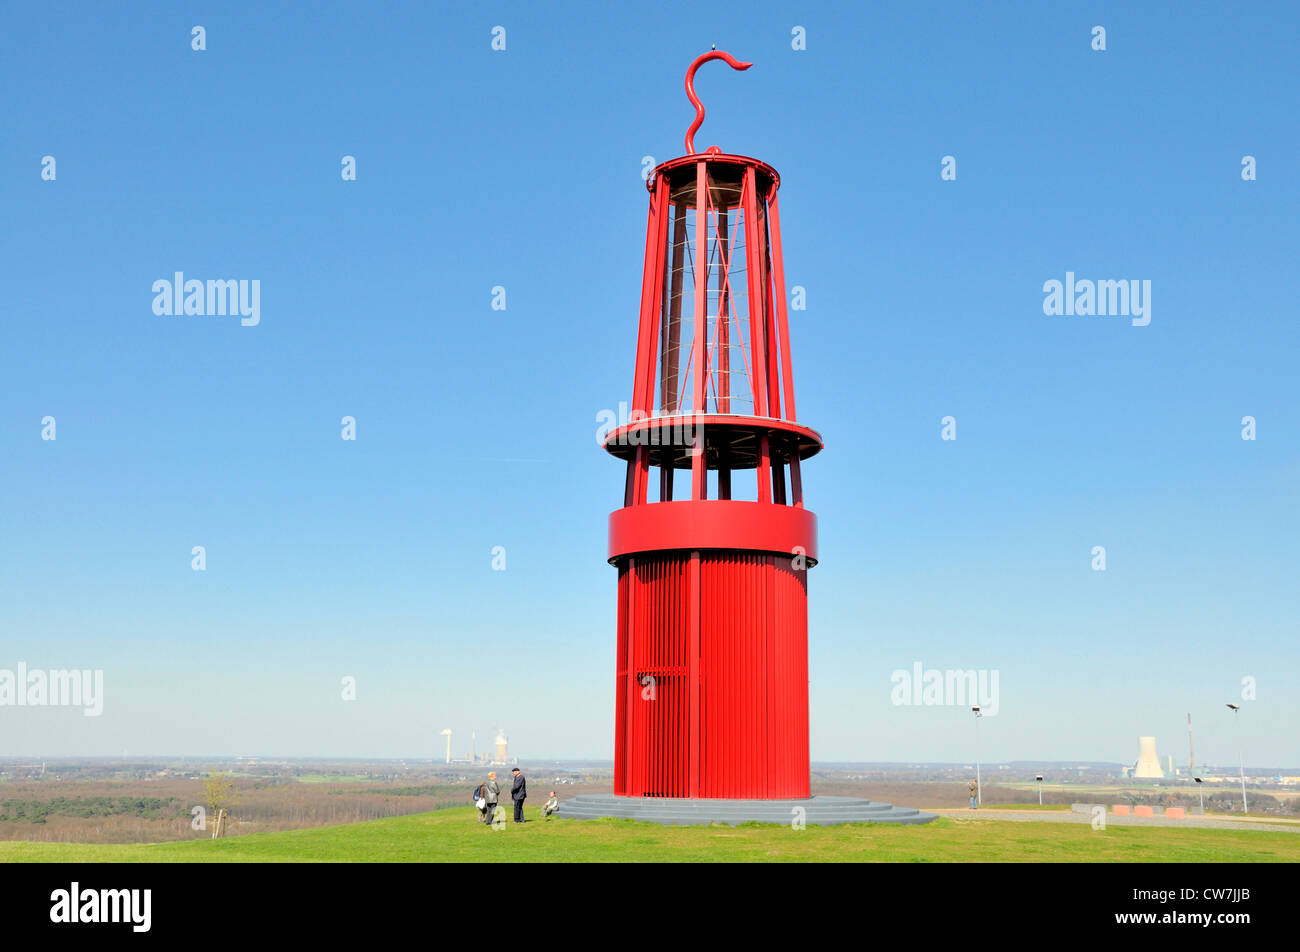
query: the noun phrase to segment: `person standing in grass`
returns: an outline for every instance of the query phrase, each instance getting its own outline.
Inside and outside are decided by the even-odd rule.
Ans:
[[[978,805],[978,786],[977,781],[973,780],[969,782],[968,786],[970,797],[970,809],[976,810]]]
[[[484,786],[484,798],[486,801],[486,814],[489,824],[495,817],[495,811],[499,800],[500,788],[496,778],[496,772],[489,772],[487,781]]]
[[[514,803],[514,822],[519,823],[526,822],[524,816],[524,802],[526,798],[526,780],[520,769],[516,767],[511,770],[514,777],[512,788],[512,799]]]
[[[478,811],[478,817],[477,822],[481,824],[487,822],[485,791],[485,784],[480,784],[473,792],[474,801]]]

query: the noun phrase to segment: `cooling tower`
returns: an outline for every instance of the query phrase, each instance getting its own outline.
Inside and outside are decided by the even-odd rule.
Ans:
[[[1156,750],[1155,737],[1139,737],[1139,754],[1133,777],[1138,778],[1159,779],[1164,777],[1164,772],[1161,768]]]

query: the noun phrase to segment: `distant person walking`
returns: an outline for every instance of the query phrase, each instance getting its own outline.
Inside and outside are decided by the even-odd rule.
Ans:
[[[554,814],[558,813],[559,802],[555,791],[553,790],[542,808],[542,816],[548,822]]]
[[[495,811],[499,800],[500,788],[496,778],[496,772],[489,772],[487,781],[484,785],[484,798],[486,802],[486,816],[489,823],[495,818]]]
[[[968,785],[970,797],[970,809],[975,810],[978,808],[978,795],[979,793],[977,781],[971,780]]]
[[[511,794],[514,805],[514,822],[519,823],[526,822],[524,818],[524,802],[527,796],[526,787],[526,779],[519,768],[515,767],[511,770],[514,777]]]

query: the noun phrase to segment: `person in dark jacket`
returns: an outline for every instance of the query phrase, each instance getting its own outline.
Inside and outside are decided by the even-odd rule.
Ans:
[[[515,767],[512,771],[514,777],[511,794],[514,805],[514,822],[519,823],[525,822],[524,815],[524,802],[526,798],[526,780],[519,768]]]

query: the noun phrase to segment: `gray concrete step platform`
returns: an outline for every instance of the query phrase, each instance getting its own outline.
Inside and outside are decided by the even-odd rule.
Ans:
[[[717,823],[736,824],[753,821],[789,825],[796,816],[795,808],[803,808],[803,822],[810,825],[837,825],[847,823],[877,823],[922,824],[937,819],[934,814],[862,798],[827,796],[816,796],[806,799],[769,800],[624,797],[611,794],[588,794],[576,796],[561,803],[557,816],[563,819],[625,818],[668,825],[687,825]]]

